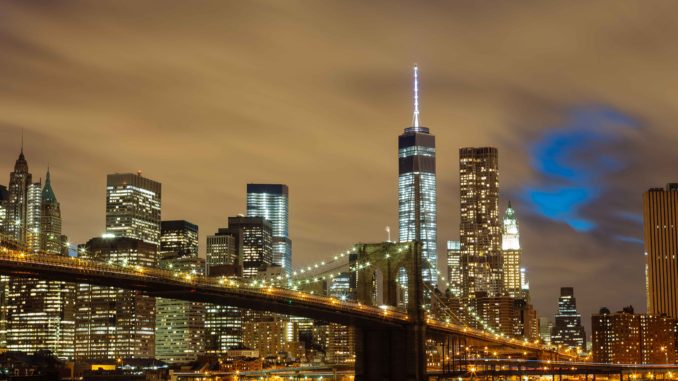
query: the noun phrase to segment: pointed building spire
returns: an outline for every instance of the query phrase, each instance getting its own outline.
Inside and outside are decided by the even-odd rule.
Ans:
[[[420,127],[419,120],[419,97],[418,92],[419,94],[418,83],[418,66],[419,65],[415,64],[413,70],[414,81],[413,100],[414,104],[413,119],[412,125],[415,129]]]
[[[23,154],[24,142],[24,130],[22,127],[21,132],[21,144],[20,153]]]

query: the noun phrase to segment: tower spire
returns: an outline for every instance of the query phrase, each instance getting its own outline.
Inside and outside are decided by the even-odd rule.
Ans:
[[[413,69],[414,83],[413,100],[414,104],[413,121],[413,127],[417,128],[420,127],[419,120],[419,97],[418,92],[419,94],[418,85],[418,66],[419,65],[415,64]]]
[[[21,154],[23,154],[24,140],[24,130],[22,127],[21,132]]]

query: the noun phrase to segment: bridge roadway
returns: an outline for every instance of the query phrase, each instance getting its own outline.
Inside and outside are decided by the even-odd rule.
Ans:
[[[347,325],[370,328],[383,328],[404,327],[408,322],[408,314],[394,309],[386,309],[293,290],[267,286],[256,286],[226,278],[208,277],[160,269],[137,266],[125,266],[71,257],[43,254],[31,254],[3,247],[0,250],[0,274],[18,277],[26,277],[114,287],[142,291],[153,296],[182,300],[219,304],[304,317]],[[463,337],[487,345],[498,346],[513,350],[546,353],[553,351],[536,343],[504,337],[461,325],[427,318],[426,332]],[[575,358],[570,353],[552,353],[560,358]]]

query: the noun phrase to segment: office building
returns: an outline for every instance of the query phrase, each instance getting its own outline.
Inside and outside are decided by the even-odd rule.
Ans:
[[[42,197],[42,186],[40,182],[29,184],[27,191],[27,198],[25,236],[25,246],[27,251],[35,253],[40,251],[41,245],[41,233],[40,229],[41,219]]]
[[[665,189],[659,188],[650,189],[643,194],[644,245],[646,260],[647,310],[648,314],[655,315],[665,314],[674,318],[678,318],[678,293],[674,291],[678,289],[678,260],[676,254],[678,250],[678,183],[672,183],[667,185]]]
[[[0,241],[4,241],[6,240],[8,217],[8,205],[9,195],[6,186],[0,184]]]
[[[205,311],[203,303],[192,302],[163,298],[156,298],[156,323],[155,346],[155,359],[171,363],[184,363],[196,360],[205,351]],[[204,274],[204,260],[198,257],[198,226],[187,221],[182,220],[174,221],[162,221],[161,225],[160,248],[160,267],[167,270],[198,275]]]
[[[247,217],[263,217],[271,222],[273,239],[273,254],[272,263],[282,267],[287,275],[291,275],[292,265],[292,244],[289,238],[288,219],[289,210],[288,203],[288,189],[287,185],[281,184],[247,184]]]
[[[216,354],[226,354],[229,349],[242,347],[243,310],[236,307],[211,304],[205,304],[206,352]],[[237,278],[242,277],[242,231],[235,229],[221,228],[214,234],[206,237],[206,272],[208,276],[215,276]]]
[[[429,129],[420,125],[419,110],[418,75],[418,67],[414,66],[414,110],[412,126],[405,129],[398,139],[398,161],[399,165],[398,194],[399,240],[403,242],[416,240],[422,242],[423,250],[423,280],[432,285],[437,285],[437,203],[436,184],[435,139],[434,135],[430,134]]]
[[[521,259],[522,251],[520,245],[518,224],[514,209],[513,209],[509,200],[503,221],[502,248],[502,256],[504,291],[509,295],[515,298],[525,297],[523,290],[523,285],[521,273]]]
[[[571,287],[562,287],[561,289],[557,314],[555,315],[554,324],[551,331],[551,343],[554,345],[562,345],[574,348],[586,349],[586,337],[584,328],[581,323],[581,316],[577,311],[573,288]]]
[[[461,220],[460,229],[462,281],[462,297],[472,297],[477,292],[486,292],[490,295],[499,295],[503,292],[501,253],[501,229],[498,206],[499,202],[498,157],[498,149],[491,147],[461,148],[459,152],[460,166],[460,216]]]
[[[676,360],[675,329],[677,320],[670,317],[644,314],[634,314],[633,307],[629,306],[613,314],[606,308],[601,308],[598,314],[592,315],[592,342],[593,361],[599,363],[624,364],[674,364]]]
[[[51,176],[48,169],[46,176],[45,184],[41,194],[40,229],[40,251],[49,254],[59,255],[64,253],[64,246],[67,242],[63,241],[60,205],[52,188],[51,181]]]
[[[462,285],[461,256],[461,246],[460,241],[447,241],[447,263],[448,271],[447,275],[448,283],[446,289],[452,296],[459,297],[462,292]]]
[[[23,246],[26,242],[26,227],[28,202],[27,202],[29,186],[32,184],[32,176],[28,169],[28,165],[23,152],[23,141],[20,154],[15,163],[14,171],[10,173],[10,177],[8,193],[8,216],[7,233],[16,243]]]
[[[539,317],[539,326],[540,338],[543,343],[547,345],[551,343],[551,332],[553,324],[550,318],[546,317]]]
[[[82,359],[152,358],[155,354],[155,299],[139,291],[125,290],[117,288],[78,284],[75,336],[75,358]],[[94,238],[78,248],[79,256],[86,259],[122,265],[153,267],[158,265],[156,244],[128,237],[106,237]]]
[[[262,217],[247,217],[237,216],[228,218],[228,227],[227,231],[237,234],[240,238],[239,245],[239,252],[242,256],[242,276],[245,278],[252,278],[257,276],[260,268],[264,268],[272,264],[272,227],[271,222]]]
[[[161,184],[141,176],[141,172],[134,174],[108,174],[107,179],[106,222],[106,233],[119,237],[125,237],[139,239],[159,246],[161,215]]]

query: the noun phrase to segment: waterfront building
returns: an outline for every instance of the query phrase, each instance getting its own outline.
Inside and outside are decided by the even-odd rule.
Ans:
[[[398,161],[399,165],[398,194],[399,238],[400,242],[414,241],[422,241],[423,269],[423,280],[432,285],[437,285],[437,209],[435,145],[435,137],[430,133],[428,128],[421,125],[419,115],[418,69],[415,64],[414,71],[414,113],[411,127],[406,128],[398,138]]]
[[[554,324],[551,333],[551,343],[555,345],[565,345],[573,348],[586,349],[586,336],[584,328],[581,323],[581,315],[577,312],[576,301],[572,287],[562,287],[561,289],[557,314],[555,315]]]
[[[155,359],[171,363],[184,363],[194,361],[205,352],[205,311],[203,303],[192,302],[163,298],[156,298],[156,323],[155,346]],[[202,275],[205,269],[204,260],[198,257],[198,226],[187,221],[181,220],[161,221],[160,252],[160,268],[189,274]]]
[[[78,284],[75,335],[75,359],[151,358],[155,356],[155,298],[147,295],[141,291],[125,290],[118,288]],[[157,267],[157,245],[142,240],[126,237],[107,237],[92,238],[84,245],[80,245],[78,249],[79,256],[85,259],[107,262],[114,264],[130,266]]]
[[[592,343],[593,361],[599,363],[624,364],[674,364],[676,360],[675,329],[677,320],[669,317],[645,314],[634,314],[633,307],[629,306],[613,314],[606,308],[601,308],[598,314],[592,315]]]
[[[247,217],[262,217],[271,222],[272,230],[272,263],[282,267],[287,275],[291,275],[292,267],[292,245],[289,235],[288,221],[289,215],[288,186],[283,184],[247,184]]]
[[[646,261],[647,314],[658,315],[665,314],[674,318],[678,318],[678,293],[674,292],[678,289],[678,260],[676,254],[678,250],[678,183],[669,183],[665,189],[653,188],[643,193],[643,217],[644,245]]]
[[[157,182],[141,176],[141,171],[136,174],[129,173],[121,174],[108,174],[107,179],[106,220],[106,233],[119,237],[125,237],[139,239],[159,246],[161,215],[161,184]]]
[[[460,231],[462,282],[462,297],[472,297],[477,292],[486,292],[490,296],[503,294],[501,250],[501,227],[499,219],[499,208],[498,151],[495,147],[461,148],[459,152],[460,168]]]

